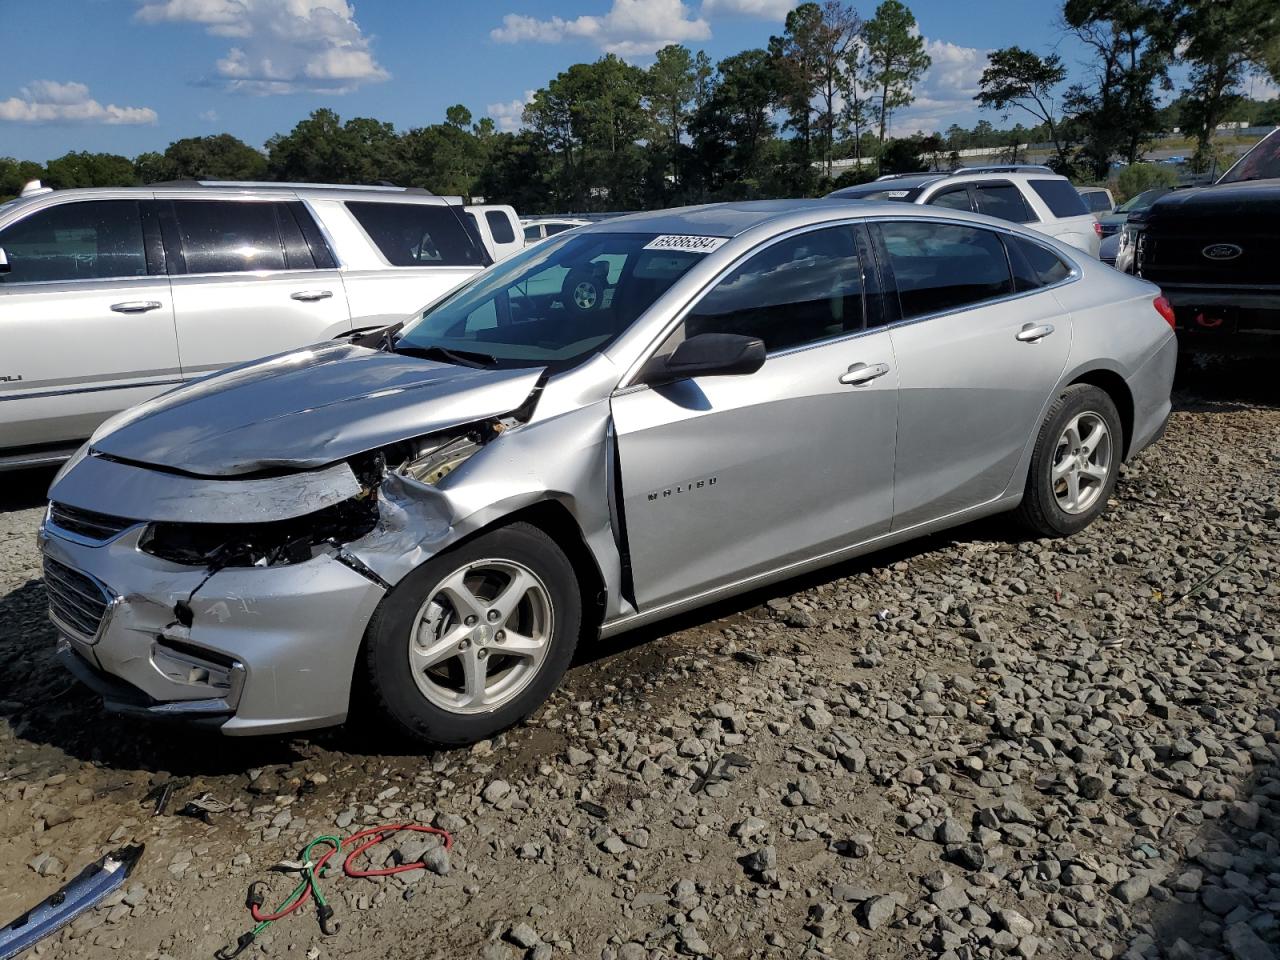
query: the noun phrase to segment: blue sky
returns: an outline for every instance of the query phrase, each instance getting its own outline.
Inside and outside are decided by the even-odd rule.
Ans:
[[[0,155],[43,161],[72,149],[113,151],[129,156],[162,148],[177,138],[228,131],[256,146],[323,105],[344,116],[372,116],[405,128],[440,121],[447,105],[463,102],[477,115],[491,114],[507,130],[517,123],[522,99],[572,62],[595,59],[608,49],[644,66],[657,46],[676,40],[717,58],[767,42],[791,4],[783,0],[258,0],[42,0],[0,0],[6,54],[0,61]],[[896,120],[899,130],[974,123],[980,116],[971,99],[989,49],[1016,43],[1040,51],[1057,49],[1074,69],[1083,53],[1056,28],[1059,4],[1050,0],[916,0],[910,2],[935,63],[916,93],[920,101]],[[865,17],[872,13],[872,0],[854,4]]]

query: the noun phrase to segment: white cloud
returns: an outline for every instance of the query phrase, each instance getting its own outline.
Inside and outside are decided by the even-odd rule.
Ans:
[[[1246,81],[1245,93],[1254,100],[1269,101],[1280,99],[1280,87],[1265,75],[1257,75]]]
[[[701,13],[705,16],[720,14],[739,15],[779,21],[785,20],[786,14],[797,5],[796,0],[702,0]]]
[[[155,124],[158,118],[155,110],[145,107],[122,107],[111,103],[105,106],[90,96],[88,87],[83,83],[37,80],[20,89],[20,95],[0,102],[0,121],[35,123],[74,123],[120,125]]]
[[[668,44],[708,40],[712,34],[706,19],[692,17],[683,0],[613,0],[613,7],[604,15],[583,15],[571,20],[554,17],[544,20],[520,14],[508,14],[503,18],[502,25],[490,31],[491,40],[501,43],[539,42],[552,43],[568,40],[587,40],[604,51],[627,57],[643,57]]]
[[[932,64],[915,88],[915,101],[910,107],[894,114],[890,132],[893,136],[905,136],[921,130],[943,132],[954,122],[963,122],[962,115],[971,114],[978,108],[973,98],[979,91],[979,80],[988,63],[989,51],[957,45],[946,41],[925,39],[925,48],[932,60]]]
[[[523,125],[523,111],[525,106],[533,101],[535,90],[526,90],[522,99],[516,99],[506,102],[488,104],[485,109],[485,114],[494,120],[498,130],[506,132],[513,132],[520,129]]]
[[[216,82],[234,91],[262,95],[295,93],[304,91],[337,94],[349,92],[362,84],[387,80],[389,75],[373,56],[370,42],[355,20],[353,7],[345,0],[142,0],[135,18],[146,23],[192,23],[200,25],[211,35],[238,40],[215,64]]]

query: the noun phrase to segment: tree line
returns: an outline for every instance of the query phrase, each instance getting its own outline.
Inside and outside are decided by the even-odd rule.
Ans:
[[[1280,107],[1247,100],[1241,90],[1253,74],[1280,79],[1280,3],[1264,0],[1064,0],[1059,23],[1090,52],[1084,72],[1071,84],[1060,54],[1009,47],[992,52],[974,100],[1006,124],[1002,130],[989,122],[896,138],[890,134],[895,114],[910,106],[931,61],[913,14],[900,0],[883,0],[865,19],[852,2],[826,0],[798,5],[767,44],[717,61],[680,45],[665,46],[646,69],[611,55],[569,67],[532,95],[517,132],[498,131],[490,117],[476,119],[464,105],[449,106],[443,122],[398,132],[391,123],[320,109],[258,150],[228,134],[184,139],[134,158],[76,151],[42,165],[0,157],[0,197],[11,195],[28,179],[41,178],[54,187],[121,185],[190,178],[396,184],[514,204],[521,211],[636,209],[715,200],[809,195],[885,173],[954,166],[964,148],[1000,148],[1016,161],[1018,144],[1051,143],[1055,168],[1083,180],[1103,180],[1115,158],[1136,162],[1160,134],[1177,127],[1195,137],[1195,168],[1206,169],[1214,159],[1214,129],[1225,121],[1280,123]],[[1180,62],[1187,79],[1176,92],[1170,70]],[[836,160],[853,159],[847,170],[836,177]]]

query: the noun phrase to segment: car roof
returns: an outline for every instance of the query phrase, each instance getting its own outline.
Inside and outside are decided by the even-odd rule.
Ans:
[[[57,189],[18,199],[21,203],[58,202],[74,199],[117,198],[134,194],[142,196],[225,197],[301,198],[408,202],[434,204],[461,204],[461,198],[438,196],[424,189],[376,185],[351,185],[273,182],[180,180],[161,182],[132,187],[108,187]]]
[[[969,219],[990,225],[997,221],[962,211],[916,206],[890,201],[831,198],[723,202],[632,214],[578,228],[577,233],[648,233],[689,236],[737,237],[756,228],[772,225],[785,229],[847,218],[851,216],[936,217],[940,219]]]

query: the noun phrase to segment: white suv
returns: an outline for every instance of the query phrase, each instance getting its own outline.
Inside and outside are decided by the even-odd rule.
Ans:
[[[0,470],[65,459],[107,417],[184,382],[241,362],[398,321],[452,289],[492,262],[484,239],[459,201],[408,188],[189,182],[134,188],[53,191],[37,190],[0,206],[0,434]]]
[[[854,200],[890,200],[970,211],[1021,224],[1057,239],[1096,258],[1099,254],[1101,238],[1100,225],[1067,177],[1056,175],[1048,167],[1035,165],[1005,165],[961,168],[950,173],[930,173],[889,175],[872,182],[840,189],[827,195],[831,198]]]

